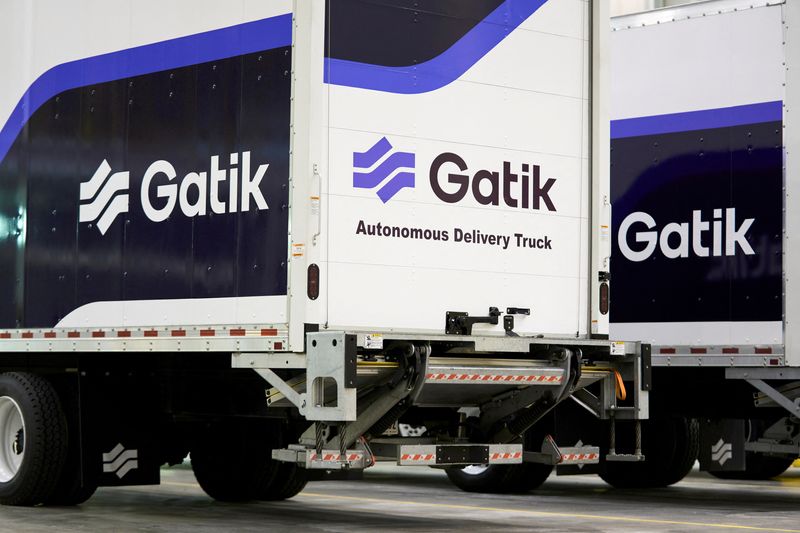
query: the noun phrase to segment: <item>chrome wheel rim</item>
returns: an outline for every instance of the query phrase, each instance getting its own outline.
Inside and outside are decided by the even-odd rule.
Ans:
[[[11,398],[3,395],[0,399],[0,482],[4,483],[8,482],[15,477],[23,461],[25,453],[25,425],[19,405]]]
[[[488,465],[471,465],[463,468],[462,470],[465,474],[470,475],[479,475],[484,473],[488,469]]]

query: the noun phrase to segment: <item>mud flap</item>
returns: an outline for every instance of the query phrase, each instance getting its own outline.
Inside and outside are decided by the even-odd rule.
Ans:
[[[745,441],[745,419],[721,419],[719,420],[706,420],[701,423],[701,445],[699,457],[701,470],[713,472],[728,471],[744,471],[746,466]]]
[[[85,474],[97,479],[99,486],[149,485],[160,483],[159,412],[157,394],[142,394],[142,391],[155,391],[159,389],[156,380],[145,373],[130,372],[88,371],[83,374],[81,386],[81,413],[82,461]]]

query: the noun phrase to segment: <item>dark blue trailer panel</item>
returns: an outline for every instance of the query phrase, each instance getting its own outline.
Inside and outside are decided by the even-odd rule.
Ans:
[[[0,220],[5,220],[7,235],[0,242],[0,328],[50,328],[80,306],[92,302],[285,295],[287,291],[291,40],[291,15],[285,15],[58,65],[34,82],[3,129],[0,164]]]

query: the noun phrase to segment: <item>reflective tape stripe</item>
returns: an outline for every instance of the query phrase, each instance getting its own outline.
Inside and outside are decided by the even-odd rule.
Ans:
[[[430,381],[448,381],[469,382],[480,381],[503,382],[529,382],[552,383],[560,383],[564,377],[557,375],[520,375],[514,374],[510,375],[502,374],[454,374],[430,373],[426,375],[426,379]]]
[[[401,454],[401,460],[405,462],[407,461],[418,462],[426,462],[433,461],[436,457],[432,454]]]
[[[342,456],[339,454],[330,452],[324,453],[320,459],[316,452],[312,452],[310,456],[310,461],[315,461],[319,460],[329,462],[336,461],[340,461]],[[347,461],[351,462],[356,461],[362,458],[362,453],[351,453],[346,456]]]
[[[586,454],[568,454],[562,455],[562,462],[573,461],[589,461],[599,459],[599,455],[595,453],[588,453]]]
[[[522,452],[518,452],[514,453],[493,453],[490,458],[490,460],[511,459],[518,459],[522,457]]]

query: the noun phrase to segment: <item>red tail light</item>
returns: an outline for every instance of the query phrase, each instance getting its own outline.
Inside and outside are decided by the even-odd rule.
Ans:
[[[320,270],[317,264],[312,264],[308,266],[307,281],[307,294],[309,299],[314,300],[318,299],[320,287],[319,285],[320,281]]]

